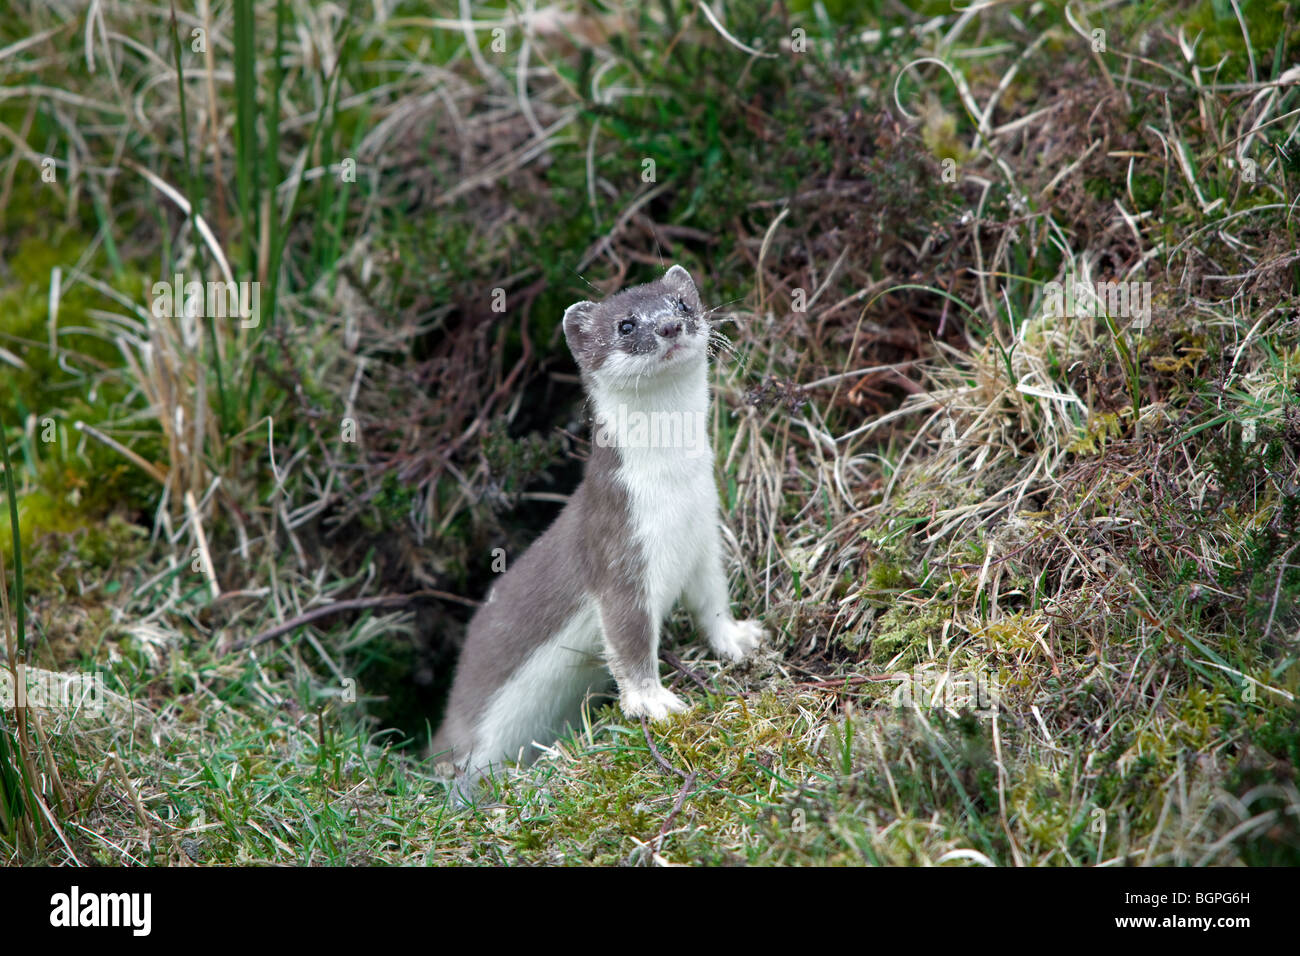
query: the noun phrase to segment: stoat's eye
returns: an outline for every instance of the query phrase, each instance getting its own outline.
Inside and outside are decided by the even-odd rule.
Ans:
[[[635,320],[629,317],[621,321],[618,326],[618,332],[622,335],[629,335],[635,330]]]
[[[690,314],[691,310],[682,297],[678,297],[676,301],[677,310],[685,314]]]

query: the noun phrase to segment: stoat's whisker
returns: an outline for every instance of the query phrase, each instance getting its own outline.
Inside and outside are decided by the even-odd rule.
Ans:
[[[709,342],[716,350],[722,350],[737,358],[740,358],[740,353],[736,347],[725,337],[710,335]]]

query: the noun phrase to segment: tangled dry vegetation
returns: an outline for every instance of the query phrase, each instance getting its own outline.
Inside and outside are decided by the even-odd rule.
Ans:
[[[205,4],[177,23],[209,31],[208,52],[187,61],[160,10],[101,4],[94,21],[58,2],[30,6],[29,33],[3,36],[0,130],[15,147],[0,184],[15,213],[0,241],[17,315],[0,340],[24,397],[4,409],[27,548],[31,656],[48,669],[104,668],[116,697],[99,723],[36,715],[15,739],[32,771],[56,779],[47,814],[0,836],[13,858],[90,862],[429,862],[1210,864],[1299,862],[1300,524],[1300,256],[1295,252],[1297,23],[1285,3],[1224,21],[1215,3],[939,6],[923,15],[883,9],[872,23],[829,22],[803,5],[563,4],[466,20],[377,5],[387,16],[357,23],[336,6],[257,4],[253,59],[229,9]],[[663,666],[696,709],[655,727],[626,726],[604,707],[527,773],[501,780],[492,806],[453,813],[414,745],[435,718],[458,636],[490,578],[494,548],[519,554],[576,483],[585,444],[581,396],[557,326],[565,304],[647,278],[670,261],[685,263],[720,309],[732,345],[717,356],[714,434],[741,598],[776,637],[757,662],[724,668],[706,659],[684,618],[673,623]],[[155,316],[139,295],[160,270],[277,282],[261,328],[199,327]],[[1147,316],[1053,307],[1052,284],[1150,283]],[[264,151],[259,175],[235,135],[248,109]],[[36,253],[29,238],[50,205],[67,224]],[[67,173],[48,191],[35,174],[48,151]],[[62,429],[53,444],[35,438],[46,415]],[[277,15],[286,68],[273,66]],[[257,92],[240,100],[241,68]]]

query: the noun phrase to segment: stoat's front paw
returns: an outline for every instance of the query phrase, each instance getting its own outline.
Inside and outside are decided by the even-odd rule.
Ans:
[[[620,707],[628,717],[647,717],[653,720],[659,720],[671,714],[688,710],[687,705],[676,695],[661,685],[649,685],[629,690],[620,695]]]
[[[760,623],[753,621],[736,621],[732,620],[724,623],[717,628],[711,638],[710,644],[714,651],[721,657],[731,661],[740,661],[757,648],[766,634]]]

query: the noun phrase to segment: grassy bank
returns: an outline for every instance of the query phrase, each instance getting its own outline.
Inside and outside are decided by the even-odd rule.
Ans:
[[[35,674],[101,675],[94,706],[7,708],[0,737],[0,846],[8,863],[734,863],[1169,865],[1300,863],[1300,470],[1300,258],[1292,209],[1300,180],[1300,24],[1286,3],[990,4],[785,4],[662,3],[486,8],[464,22],[456,5],[245,2],[97,8],[12,0],[0,24],[0,408],[14,521],[0,519],[6,660]],[[690,268],[732,344],[715,358],[714,433],[738,608],[763,619],[773,639],[753,662],[713,662],[684,614],[670,623],[661,670],[693,710],[645,728],[596,701],[585,724],[479,808],[455,809],[423,756],[465,627],[501,556],[520,555],[578,481],[587,440],[576,373],[558,328],[566,304],[655,276],[672,261]],[[159,298],[173,278],[257,283],[258,313],[241,321]]]

